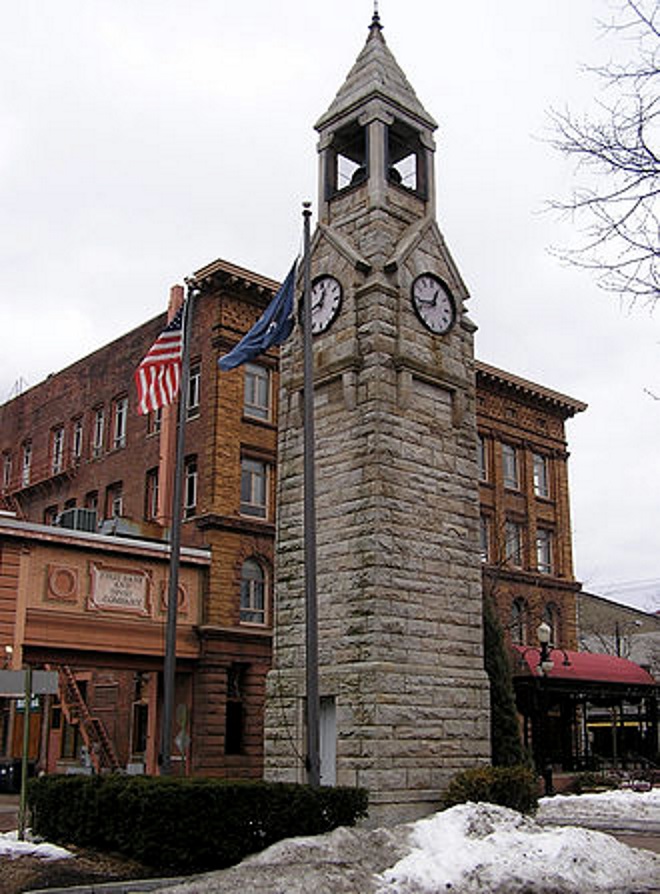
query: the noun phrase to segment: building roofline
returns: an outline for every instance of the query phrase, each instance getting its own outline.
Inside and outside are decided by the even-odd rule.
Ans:
[[[255,288],[260,291],[277,292],[281,283],[268,277],[263,276],[255,272],[231,263],[222,259],[218,259],[201,268],[193,274],[194,278],[201,287],[208,284],[217,277],[222,276],[249,288]]]
[[[660,616],[657,611],[652,610],[650,611],[634,606],[623,603],[613,598],[600,595],[582,589],[578,594],[578,599],[585,598],[603,603],[616,609],[623,609],[627,612],[639,615],[647,619],[657,620],[660,624]]]
[[[588,405],[583,402],[561,393],[545,387],[480,361],[476,360],[475,364],[477,377],[492,382],[533,398],[542,400],[563,410],[570,416],[586,410]]]
[[[137,554],[151,558],[170,558],[170,544],[82,531],[24,521],[3,512],[0,516],[0,537],[5,536],[17,539],[26,539],[66,546],[75,546],[81,548],[99,549],[103,551]],[[210,561],[210,550],[186,547],[181,547],[181,560],[189,564],[209,565]]]

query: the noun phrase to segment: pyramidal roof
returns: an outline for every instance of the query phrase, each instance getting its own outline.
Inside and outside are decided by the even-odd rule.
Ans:
[[[373,97],[379,96],[395,106],[421,120],[425,125],[435,129],[437,124],[424,108],[387,45],[383,36],[378,13],[375,12],[369,30],[369,34],[365,45],[328,110],[320,118],[315,126],[318,131],[332,120],[344,115]]]

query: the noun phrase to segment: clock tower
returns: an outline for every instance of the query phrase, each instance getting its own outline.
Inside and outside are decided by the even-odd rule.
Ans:
[[[317,123],[319,162],[318,224],[311,245],[316,474],[321,782],[364,786],[370,791],[370,823],[412,819],[437,809],[441,792],[453,773],[489,759],[489,696],[483,660],[473,325],[466,315],[467,292],[435,220],[433,119],[423,107],[384,41],[379,17],[375,13],[364,48],[331,105]],[[302,334],[299,327],[281,352],[279,480],[273,669],[269,676],[266,712],[266,777],[274,780],[305,781],[305,614],[303,524]]]

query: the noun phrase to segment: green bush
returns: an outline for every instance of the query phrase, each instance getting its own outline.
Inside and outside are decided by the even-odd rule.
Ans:
[[[530,813],[536,810],[538,803],[538,782],[532,771],[527,766],[503,767],[482,766],[464,771],[454,776],[443,796],[442,804],[444,808],[467,802],[488,802],[511,808],[523,813]]]
[[[189,872],[204,871],[233,865],[250,854],[286,837],[321,834],[342,825],[352,825],[367,813],[367,792],[362,789],[320,787],[256,782],[229,782],[217,779],[108,776],[48,776],[30,781],[28,796],[33,831],[51,841],[117,852],[155,868]]]

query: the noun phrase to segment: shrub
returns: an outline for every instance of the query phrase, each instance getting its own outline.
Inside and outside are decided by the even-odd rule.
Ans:
[[[511,808],[523,813],[530,813],[536,810],[538,803],[538,782],[532,771],[527,766],[503,767],[482,766],[464,771],[454,776],[443,796],[442,803],[444,808],[467,802],[488,802]]]
[[[328,832],[340,825],[352,825],[367,813],[367,792],[362,789],[321,787],[255,782],[230,782],[216,779],[109,776],[47,776],[29,782],[28,797],[34,832],[54,842],[114,851],[153,867],[184,872],[204,871],[233,865],[248,855],[284,838]]]

